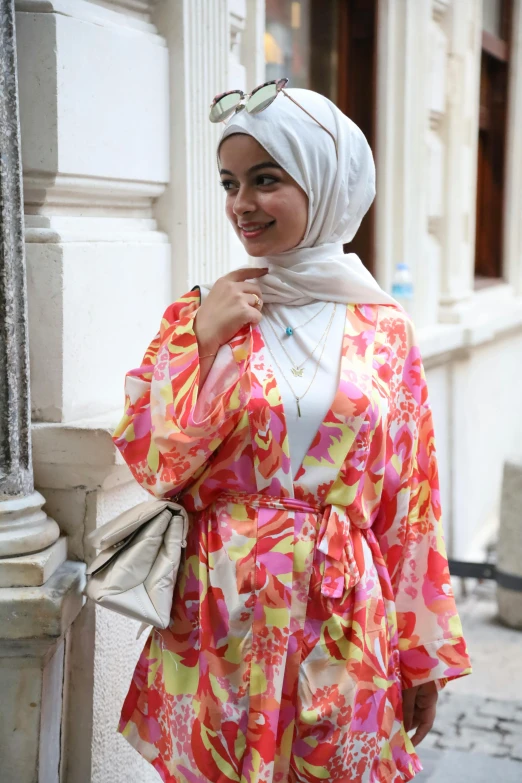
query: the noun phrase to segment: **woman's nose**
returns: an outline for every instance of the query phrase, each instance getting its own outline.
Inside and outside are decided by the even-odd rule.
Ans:
[[[253,195],[249,189],[239,188],[233,206],[234,213],[238,216],[246,214],[255,211],[256,207],[255,201]]]

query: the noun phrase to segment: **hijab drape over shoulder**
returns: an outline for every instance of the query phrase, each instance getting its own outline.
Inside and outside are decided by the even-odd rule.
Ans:
[[[265,302],[297,305],[319,300],[344,303],[387,304],[396,301],[383,291],[355,253],[343,254],[343,245],[353,239],[375,196],[375,168],[371,150],[361,130],[328,99],[312,91],[301,89],[288,89],[288,93],[330,131],[336,140],[335,147],[332,137],[288,98],[281,93],[268,108],[256,115],[250,115],[244,110],[233,116],[225,129],[220,143],[230,135],[240,133],[252,136],[287,172],[307,194],[309,201],[308,225],[304,236],[298,247],[281,254],[249,259],[253,267],[269,267],[269,273],[259,281]]]

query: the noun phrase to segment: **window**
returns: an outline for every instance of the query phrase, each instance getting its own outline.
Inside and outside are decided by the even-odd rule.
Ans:
[[[506,128],[512,0],[483,0],[483,23],[480,92],[477,193],[476,216],[476,241],[475,264],[476,288],[503,278],[502,256],[506,139]]]
[[[302,0],[298,2],[291,0],[267,0],[266,5],[265,51],[266,73],[266,81],[282,77],[288,77],[290,81],[289,86],[309,88],[310,84],[310,4],[309,0]]]
[[[337,100],[338,40],[338,29],[337,25],[339,6],[343,4],[343,0],[266,0],[266,22],[265,45],[266,79],[271,80],[284,75],[290,79],[289,86],[312,89],[335,101]]]
[[[265,60],[267,81],[286,75],[290,80],[290,86],[312,89],[328,97],[362,129],[373,150],[375,137],[376,51],[377,0],[266,0]],[[368,268],[373,269],[374,247],[374,211],[372,207],[354,239],[344,250],[358,253]]]
[[[375,152],[376,128],[377,52],[377,0],[346,0],[340,3],[339,26],[339,73],[337,106],[359,126],[365,135],[371,148]],[[370,271],[374,272],[375,244],[375,203],[364,219],[353,241],[345,247],[345,251],[357,253]]]

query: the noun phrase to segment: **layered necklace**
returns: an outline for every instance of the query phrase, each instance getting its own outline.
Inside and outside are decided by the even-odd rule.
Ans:
[[[331,318],[319,340],[309,355],[301,363],[297,364],[288,351],[284,343],[278,336],[270,319],[265,315],[265,319],[275,337],[291,364],[291,372],[296,377],[303,377],[304,370],[304,366],[313,356],[325,337],[330,328],[336,309],[335,304]],[[293,328],[289,327],[286,328],[286,334],[291,335],[296,331],[312,321],[328,306],[328,301],[324,306],[307,321]]]
[[[312,356],[319,344],[323,341],[322,349],[318,359],[317,358],[314,374],[309,384],[303,393],[298,396],[282,369],[274,353],[271,349],[269,343],[265,339],[265,342],[277,367],[296,401],[298,417],[301,417],[300,401],[304,398],[310,389],[316,377],[324,352],[328,339],[329,334],[335,315],[337,305],[335,304],[327,326],[318,344],[314,350],[301,365],[302,366]],[[269,324],[276,338],[293,365],[292,372],[300,377],[303,372],[295,373],[294,368],[298,369],[300,366],[295,364],[289,356],[286,350],[269,321],[265,319]]]
[[[327,302],[309,319],[303,323],[293,327],[289,325],[285,326],[285,331],[286,335],[291,336],[299,329],[313,321],[317,317],[322,313],[329,303]]]

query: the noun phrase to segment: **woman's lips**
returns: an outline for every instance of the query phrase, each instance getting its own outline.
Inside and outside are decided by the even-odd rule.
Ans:
[[[276,221],[272,221],[265,224],[253,224],[249,225],[239,226],[241,233],[246,239],[252,239],[256,238],[273,225]]]

